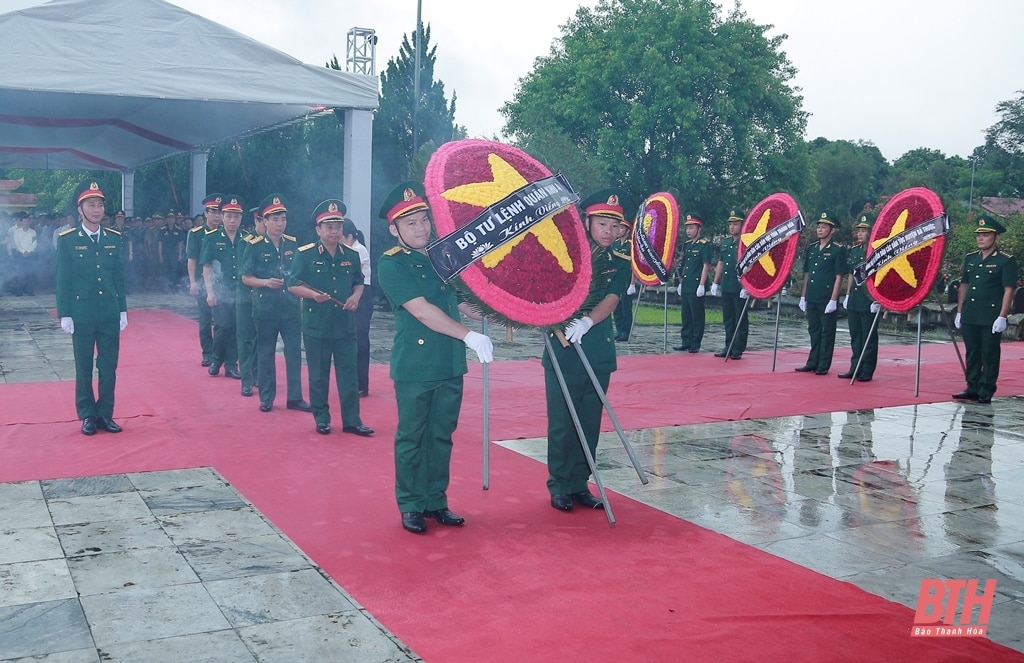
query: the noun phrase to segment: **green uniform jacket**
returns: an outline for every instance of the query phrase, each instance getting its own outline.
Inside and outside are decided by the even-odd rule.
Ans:
[[[114,230],[103,228],[98,241],[91,240],[80,225],[59,234],[56,256],[56,300],[58,317],[70,317],[76,322],[99,322],[119,318],[119,313],[127,310],[123,264],[121,260],[122,235]]]
[[[704,265],[711,263],[713,255],[712,245],[705,238],[684,242],[679,266],[677,270],[677,274],[685,290],[690,289],[695,290],[701,283],[701,275]]]
[[[291,269],[298,251],[296,239],[288,235],[282,235],[279,249],[274,247],[273,243],[264,236],[254,236],[247,242],[241,270],[241,274],[259,278],[277,278],[286,279]],[[251,288],[254,319],[271,319],[297,317],[301,314],[299,300],[285,288],[278,290],[262,287]]]
[[[356,286],[364,285],[359,256],[356,251],[340,243],[333,258],[320,241],[305,245],[297,250],[286,285],[298,285],[300,281],[312,288],[326,293],[340,302],[345,302],[351,295]],[[320,303],[310,299],[303,299],[301,304],[302,328],[304,334],[318,338],[342,338],[355,335],[355,323],[354,312],[345,311],[330,300]]]
[[[739,243],[737,239],[730,236],[724,239],[721,243],[720,250],[720,259],[722,263],[722,269],[720,285],[721,291],[724,293],[738,294],[742,288],[737,269],[738,251]]]
[[[454,320],[460,320],[458,308],[459,301],[453,288],[443,282],[433,269],[426,255],[396,247],[386,252],[379,260],[377,268],[378,282],[392,306],[395,322],[395,337],[390,359],[390,375],[393,380],[420,382],[446,380],[463,375],[467,372],[466,349],[462,341],[429,329],[404,308],[403,304],[422,296],[427,302],[436,306]]]
[[[593,274],[590,299],[596,304],[609,294],[615,294],[621,298],[628,287],[632,274],[631,264],[628,258],[609,249],[604,249],[591,242]],[[596,374],[608,374],[616,370],[617,366],[612,315],[595,324],[583,337],[580,344]],[[558,340],[553,340],[552,345],[561,369],[565,375],[586,375],[586,370],[573,347],[562,347]],[[552,366],[546,351],[541,362],[546,369],[551,370]],[[573,318],[581,317],[590,311],[579,311]]]
[[[819,242],[815,241],[805,249],[803,270],[808,277],[805,297],[808,302],[824,303],[831,300],[836,276],[848,274],[847,255],[846,246],[830,240],[824,247],[820,247]]]
[[[1014,257],[996,248],[987,258],[983,258],[979,250],[967,254],[964,259],[962,271],[962,283],[967,285],[967,291],[961,306],[961,319],[965,324],[990,325],[999,316],[1005,287],[1016,287],[1018,275],[1018,266]]]
[[[216,294],[218,298],[223,298],[230,294],[232,300],[236,295],[240,279],[239,262],[245,242],[248,237],[241,229],[236,234],[234,243],[230,239],[222,227],[213,232],[204,234],[198,266],[218,263],[220,275],[216,277]],[[214,274],[218,269],[214,267]]]
[[[870,306],[873,301],[868,292],[866,282],[858,286],[855,280],[851,286],[849,304],[846,310],[863,313],[870,312]],[[858,244],[851,247],[848,252],[848,267],[852,268],[862,262],[866,259],[866,244]]]
[[[193,228],[189,230],[186,236],[186,259],[193,259],[199,261],[201,254],[204,238],[217,232],[219,228],[215,229],[211,229],[205,224]],[[198,275],[197,273],[197,280],[201,280]]]

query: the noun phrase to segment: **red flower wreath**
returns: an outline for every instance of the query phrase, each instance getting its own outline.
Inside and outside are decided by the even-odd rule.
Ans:
[[[513,324],[539,327],[560,325],[571,318],[587,298],[592,274],[589,240],[575,207],[569,207],[533,227],[526,233],[492,251],[459,274],[463,289],[484,314]],[[552,175],[546,167],[519,149],[496,142],[467,139],[446,143],[433,154],[427,166],[424,185],[438,234],[444,236],[470,223],[486,208],[528,183]]]
[[[678,234],[679,211],[676,200],[670,193],[660,192],[651,195],[645,201],[635,221],[633,245],[631,259],[633,273],[640,282],[647,286],[658,286],[661,281],[638,250],[635,235],[641,233],[645,234],[651,247],[664,264],[667,272],[671,274],[671,266]]]
[[[790,274],[798,250],[799,232],[776,245],[744,274],[740,276],[742,287],[755,298],[764,299],[770,298],[783,287]],[[792,197],[784,193],[775,193],[764,199],[754,207],[748,215],[743,225],[738,253],[738,259],[743,257],[748,245],[769,230],[796,216],[799,212],[798,205]]]
[[[867,279],[867,287],[870,295],[887,310],[903,313],[908,312],[926,298],[941,267],[946,239],[943,235],[900,255]],[[867,250],[868,258],[892,236],[942,215],[944,210],[939,196],[923,186],[903,190],[891,199],[883,208],[873,226]]]

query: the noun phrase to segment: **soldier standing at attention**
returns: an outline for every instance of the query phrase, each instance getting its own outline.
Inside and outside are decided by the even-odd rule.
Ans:
[[[743,218],[733,211],[728,220],[728,230],[729,236],[722,241],[720,249],[720,259],[716,266],[711,292],[712,296],[721,296],[725,337],[725,347],[713,356],[723,359],[731,346],[729,358],[735,360],[740,359],[746,348],[748,335],[748,315],[745,310],[745,301],[750,296],[742,286],[737,268],[738,254]]]
[[[465,347],[473,348],[481,362],[493,361],[493,345],[488,336],[470,330],[460,323],[460,311],[474,318],[474,314],[467,304],[460,304],[454,290],[443,282],[431,266],[425,250],[432,238],[432,224],[421,186],[413,182],[405,182],[391,192],[382,205],[378,216],[388,221],[391,234],[398,240],[398,245],[384,253],[377,265],[378,282],[394,310],[395,334],[390,363],[390,375],[394,383],[398,414],[398,424],[395,435],[395,491],[403,529],[416,534],[426,532],[425,516],[447,526],[461,526],[466,519],[450,511],[446,492],[449,483],[453,433],[457,425],[463,394],[463,376],[467,371]]]
[[[208,367],[212,362],[213,350],[212,311],[208,303],[205,283],[199,263],[204,238],[218,230],[222,221],[222,213],[220,207],[223,198],[222,194],[214,193],[208,195],[202,202],[204,209],[205,223],[196,226],[189,231],[186,237],[186,255],[190,294],[197,297],[199,336],[202,354],[201,366]],[[136,245],[136,255],[140,254]]]
[[[260,381],[260,412],[270,412],[276,396],[276,349],[278,336],[283,340],[287,387],[286,408],[309,412],[313,409],[302,397],[301,378],[301,315],[299,299],[287,289],[285,283],[298,251],[296,239],[284,233],[287,223],[287,209],[280,194],[273,194],[265,199],[257,210],[259,220],[256,227],[264,226],[265,234],[252,241],[248,247],[242,269],[242,281],[252,289],[252,318],[255,326],[257,369]]]
[[[878,328],[874,323],[874,314],[880,309],[880,305],[872,300],[867,290],[866,284],[857,285],[852,274],[847,278],[847,291],[842,303],[846,310],[851,342],[852,354],[850,370],[837,376],[841,379],[852,379],[859,360],[860,368],[856,375],[857,380],[863,382],[871,381],[877,364],[878,348]],[[861,215],[854,229],[856,242],[848,251],[848,268],[857,265],[866,259],[867,241],[870,235],[871,225],[866,215]]]
[[[687,239],[683,244],[681,260],[677,272],[679,283],[677,293],[681,299],[682,318],[681,323],[681,345],[673,348],[677,351],[699,352],[705,329],[705,284],[711,267],[712,253],[712,246],[707,240],[699,237],[704,223],[699,219],[688,214],[684,226]]]
[[[364,289],[358,253],[341,243],[345,204],[339,199],[329,199],[320,203],[313,211],[312,218],[319,241],[307,244],[297,250],[287,281],[291,294],[301,298],[302,333],[308,367],[310,404],[318,434],[329,434],[331,418],[328,400],[332,360],[335,368],[335,380],[341,406],[342,432],[371,437],[374,431],[361,422],[356,372],[356,333],[354,312],[357,308]],[[286,210],[279,197],[271,197],[270,203],[262,205],[264,217]]]
[[[843,276],[849,273],[845,247],[832,238],[839,225],[837,221],[829,220],[827,213],[822,213],[816,225],[816,241],[806,248],[803,263],[804,278],[799,308],[806,313],[811,346],[808,358],[804,366],[794,369],[798,372],[813,372],[817,375],[827,375],[832,361],[835,341],[839,292]]]
[[[961,330],[966,351],[966,373],[967,389],[952,396],[959,400],[973,400],[985,404],[990,403],[996,389],[1001,353],[1000,344],[1001,334],[1006,328],[1018,275],[1018,265],[1014,257],[999,250],[997,244],[998,236],[1006,231],[999,222],[987,217],[978,217],[975,233],[978,251],[967,254],[964,259],[961,282],[958,292],[958,306],[954,325]]]
[[[116,230],[100,228],[104,213],[105,196],[96,181],[87,181],[78,186],[75,197],[81,225],[61,232],[58,238],[56,261],[56,304],[62,330],[72,335],[76,372],[76,406],[78,417],[82,420],[81,433],[92,436],[99,429],[116,434],[123,429],[112,419],[120,334],[128,325],[123,264],[121,259],[122,237]],[[94,360],[98,373],[98,396],[94,393],[92,383]]]
[[[205,236],[199,260],[207,293],[207,301],[212,311],[214,328],[212,361],[208,371],[211,376],[218,376],[221,365],[225,366],[225,376],[237,379],[242,379],[237,364],[238,357],[236,300],[238,291],[238,259],[246,236],[239,231],[244,207],[241,197],[233,195],[224,197],[220,208],[223,216],[222,226],[218,231]]]
[[[239,369],[241,376],[241,396],[252,397],[254,386],[258,384],[257,351],[257,331],[253,314],[254,296],[253,289],[246,279],[244,269],[247,258],[254,245],[262,241],[265,231],[263,219],[257,214],[253,214],[253,232],[241,246],[238,263],[240,278],[238,282],[238,288],[236,308],[236,334],[238,347]]]
[[[545,350],[542,361],[545,371],[545,391],[548,422],[548,442],[547,459],[549,474],[547,481],[551,507],[561,511],[572,511],[575,504],[591,509],[604,508],[602,501],[589,492],[587,484],[591,471],[581,444],[586,443],[593,455],[597,448],[603,404],[575,348],[565,347],[553,337],[551,345],[571,395],[572,403],[581,423],[585,439],[581,442],[564,395],[558,382],[549,353]],[[599,191],[581,202],[590,244],[593,272],[588,301],[598,300],[592,309],[578,311],[565,330],[566,341],[580,344],[603,390],[607,391],[611,374],[617,367],[611,315],[629,284],[632,273],[629,258],[612,251],[616,228],[623,220],[623,191],[613,188]]]

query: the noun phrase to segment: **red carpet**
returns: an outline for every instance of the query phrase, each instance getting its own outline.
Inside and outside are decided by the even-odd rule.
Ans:
[[[910,638],[913,611],[619,496],[614,499],[618,524],[610,529],[600,513],[559,514],[547,506],[544,465],[494,446],[491,453],[491,490],[481,491],[480,367],[473,364],[453,461],[452,506],[470,521],[464,529],[435,528],[420,538],[401,531],[394,502],[391,444],[396,411],[386,366],[372,366],[370,399],[362,399],[364,422],[378,430],[375,438],[315,435],[311,415],[278,408],[268,415],[257,411],[258,400],[240,398],[237,381],[207,376],[198,365],[194,322],[168,312],[136,311],[123,339],[116,418],[126,432],[83,438],[75,420],[71,382],[0,386],[0,482],[202,466],[216,468],[374,615],[428,661],[594,660],[687,661],[779,660],[1020,661],[1024,655],[985,640]],[[610,395],[626,429],[730,419],[766,417],[946,400],[964,384],[950,346],[925,346],[921,397],[913,398],[914,347],[884,347],[875,382],[850,387],[845,381],[791,372],[804,361],[804,351],[780,353],[777,373],[770,373],[771,353],[750,353],[728,365],[706,354],[622,358]],[[499,362],[491,369],[492,438],[544,436],[542,373],[538,362]],[[1006,346],[999,395],[1024,393],[1024,380],[1012,366],[1024,357],[1021,343]],[[835,366],[845,370],[846,355]]]

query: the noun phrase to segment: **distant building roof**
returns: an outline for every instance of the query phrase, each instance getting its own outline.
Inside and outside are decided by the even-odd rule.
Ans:
[[[1005,217],[1016,214],[1024,214],[1024,199],[1016,198],[982,197],[980,200],[980,206],[987,212],[1001,217]]]

